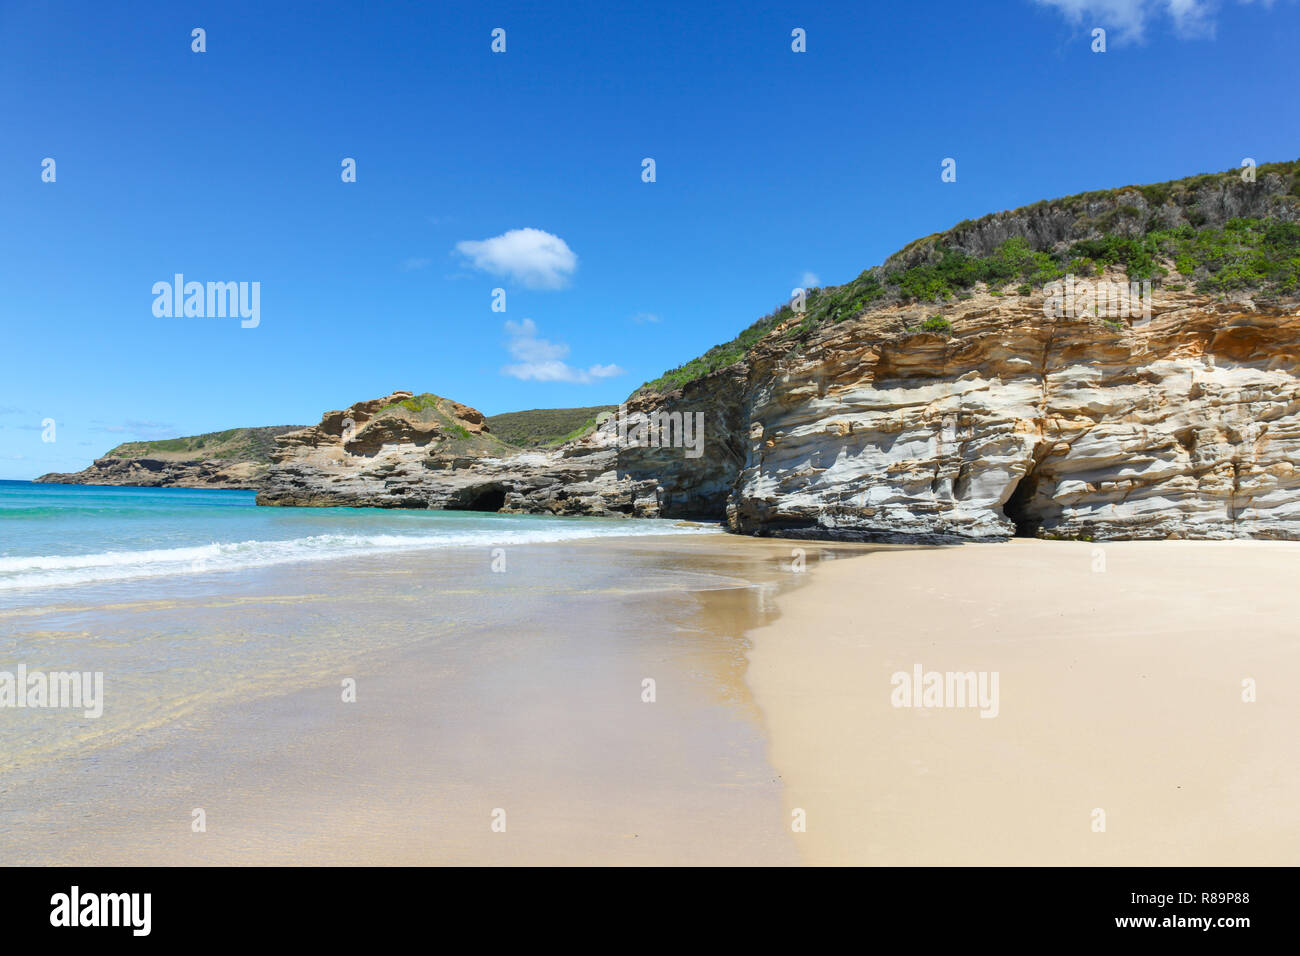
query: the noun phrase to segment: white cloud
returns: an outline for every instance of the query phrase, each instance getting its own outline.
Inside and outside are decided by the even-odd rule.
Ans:
[[[630,321],[637,325],[646,324],[658,324],[661,320],[659,316],[652,313],[640,312],[630,316]]]
[[[1165,16],[1171,21],[1176,34],[1182,37],[1213,37],[1215,33],[1216,15],[1222,4],[1219,0],[1032,0],[1040,5],[1057,9],[1073,24],[1094,27],[1099,26],[1115,33],[1115,42],[1143,41],[1148,23]],[[1259,2],[1266,7],[1271,7],[1274,0],[1236,0],[1241,4]]]
[[[522,380],[561,382],[589,384],[598,380],[623,374],[624,370],[615,364],[593,365],[586,369],[576,368],[563,361],[569,354],[570,346],[560,343],[553,343],[537,336],[538,329],[533,320],[525,318],[522,322],[505,321],[505,329],[509,337],[507,349],[516,362],[501,369],[502,374]]]
[[[548,289],[562,288],[576,269],[577,257],[564,240],[557,236],[534,228],[513,229],[499,236],[483,240],[465,240],[457,243],[455,250],[467,259],[473,267],[497,276],[509,276],[529,288]]]
[[[819,288],[821,285],[821,280],[816,274],[810,271],[804,271],[799,282],[799,286],[804,289]]]

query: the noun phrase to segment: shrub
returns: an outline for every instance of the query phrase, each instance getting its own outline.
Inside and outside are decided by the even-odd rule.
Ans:
[[[884,265],[867,270],[848,284],[807,290],[807,312],[797,318],[785,304],[732,339],[642,387],[666,390],[679,387],[744,358],[753,346],[779,325],[786,325],[783,349],[798,348],[818,326],[852,320],[878,303],[907,302],[940,303],[967,296],[977,283],[984,283],[994,296],[1011,286],[1021,297],[1069,273],[1088,278],[1113,267],[1123,270],[1131,281],[1158,280],[1171,274],[1163,263],[1172,262],[1178,279],[1186,278],[1199,292],[1223,295],[1246,288],[1265,294],[1300,294],[1300,223],[1283,219],[1233,219],[1211,228],[1197,191],[1235,186],[1237,170],[1158,184],[1098,191],[1032,204],[1025,213],[1053,207],[1073,215],[1076,234],[1091,234],[1050,252],[1035,250],[1022,235],[1005,240],[988,255],[975,257],[957,247],[970,231],[991,218],[962,222],[952,230],[910,242]],[[1300,163],[1278,163],[1259,168],[1259,174],[1290,180],[1290,195],[1300,196]],[[1189,223],[1164,230],[1158,224],[1171,208]],[[1110,202],[1112,208],[1090,221],[1083,212],[1093,202]],[[1136,204],[1138,194],[1147,202],[1146,211]],[[902,261],[917,263],[904,269]]]

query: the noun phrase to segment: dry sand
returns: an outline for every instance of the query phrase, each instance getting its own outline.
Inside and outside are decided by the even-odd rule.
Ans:
[[[1300,696],[1300,544],[1279,542],[1132,542],[1104,544],[1018,540],[1009,543],[881,553],[821,564],[806,587],[780,596],[780,619],[753,632],[748,677],[769,735],[769,757],[783,780],[786,812],[805,811],[807,832],[791,833],[805,861],[816,864],[1164,865],[1295,864],[1300,861]],[[921,664],[925,671],[998,672],[998,717],[982,719],[976,709],[894,707],[891,676]],[[1243,680],[1257,682],[1257,701],[1243,702]],[[1105,832],[1093,829],[1103,810]]]

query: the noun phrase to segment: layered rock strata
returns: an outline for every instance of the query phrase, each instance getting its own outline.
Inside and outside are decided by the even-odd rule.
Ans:
[[[1115,322],[1044,318],[1040,298],[984,293],[944,310],[954,335],[921,332],[922,310],[886,309],[829,329],[799,355],[754,362],[748,406],[750,428],[745,465],[728,500],[727,519],[735,531],[818,531],[849,537],[895,536],[993,538],[1020,533],[1091,538],[1300,537],[1300,315],[1295,302],[1259,307],[1248,300],[1220,302],[1193,295],[1157,293],[1152,316]]]
[[[122,486],[257,490],[261,487],[268,467],[266,463],[218,459],[170,460],[155,458],[128,458],[106,457],[95,460],[91,466],[76,473],[48,473],[34,480],[44,483]]]
[[[281,437],[259,504],[480,510],[531,513],[656,516],[672,514],[715,516],[720,514],[740,463],[740,444],[728,445],[725,436],[739,434],[738,404],[716,401],[708,411],[714,425],[705,429],[722,440],[703,446],[711,452],[692,461],[684,457],[685,448],[620,447],[617,414],[607,419],[591,433],[554,449],[522,450],[494,439],[479,411],[442,399],[440,417],[410,410],[414,395],[401,391],[326,414],[319,425]],[[645,420],[639,404],[635,402],[624,418],[634,423]]]
[[[489,440],[459,450],[442,425],[421,425],[391,410],[407,392],[327,414],[319,426],[280,437],[259,503],[468,509],[542,513],[717,518],[740,533],[923,540],[1002,539],[1018,533],[1089,538],[1300,537],[1300,308],[1296,302],[1229,301],[1158,289],[1149,316],[1112,321],[1045,317],[1042,296],[982,289],[941,311],[951,330],[930,333],[920,328],[935,308],[896,305],[821,329],[793,353],[777,330],[742,361],[669,394],[639,395],[590,433],[555,449],[523,452]],[[661,411],[703,416],[703,443],[697,458],[682,447],[646,447],[637,425]],[[480,413],[460,405],[456,425],[484,438]],[[356,430],[345,439],[342,422],[351,418]]]

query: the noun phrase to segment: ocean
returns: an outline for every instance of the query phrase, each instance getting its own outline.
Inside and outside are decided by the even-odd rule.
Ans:
[[[539,516],[467,512],[340,508],[258,508],[254,492],[42,484],[0,480],[0,607],[31,603],[73,588],[155,578],[154,588],[163,588],[173,579],[283,565],[352,559],[371,555],[455,548],[488,548],[616,536],[698,533],[719,530],[711,526],[647,519]]]

